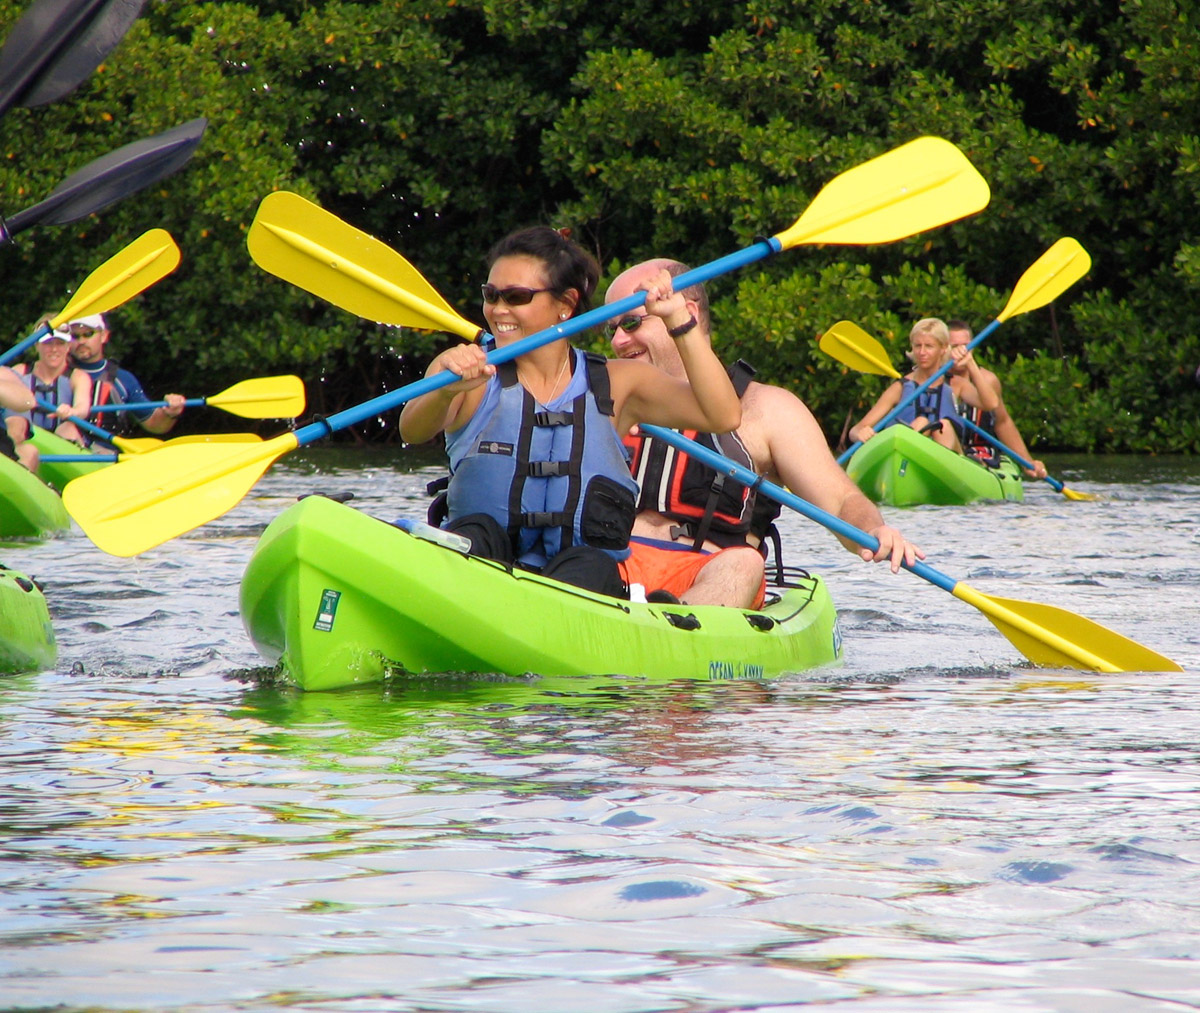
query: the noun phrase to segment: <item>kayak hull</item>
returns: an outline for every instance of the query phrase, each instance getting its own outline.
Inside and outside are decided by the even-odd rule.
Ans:
[[[111,461],[103,461],[93,464],[83,461],[49,462],[44,461],[39,464],[37,476],[61,493],[67,483],[73,479],[110,465]],[[29,440],[38,450],[40,455],[58,455],[81,456],[90,452],[81,449],[78,445],[40,427],[34,426]],[[111,451],[104,452],[111,456]]]
[[[5,674],[39,671],[53,667],[57,659],[57,643],[44,595],[39,587],[28,577],[0,564],[0,672]]]
[[[847,474],[864,493],[876,503],[898,507],[927,504],[938,505],[961,505],[982,500],[1022,501],[1024,494],[1022,478],[1017,466],[1006,457],[999,468],[992,468],[948,449],[905,425],[893,425],[872,436],[850,459],[846,466]]]
[[[70,519],[58,493],[26,468],[7,456],[0,455],[0,537],[41,537],[70,529]]]
[[[286,510],[268,526],[251,556],[240,587],[242,622],[260,654],[304,690],[323,690],[379,681],[389,674],[479,673],[485,675],[561,677],[615,675],[655,681],[764,679],[838,662],[842,654],[835,609],[823,582],[812,576],[759,612],[704,606],[659,605],[621,601],[443,548],[329,499],[312,495]]]

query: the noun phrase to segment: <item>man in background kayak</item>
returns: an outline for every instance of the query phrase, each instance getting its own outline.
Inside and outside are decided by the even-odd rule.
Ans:
[[[686,604],[716,604],[750,609],[762,603],[765,584],[762,542],[780,507],[683,454],[633,431],[625,439],[632,454],[631,469],[641,488],[629,559],[621,564],[625,582],[645,586],[650,600],[678,600]],[[845,546],[869,561],[890,560],[892,572],[925,556],[923,551],[885,523],[877,507],[856,487],[833,457],[821,429],[805,404],[789,390],[751,380],[754,369],[740,362],[729,371],[742,403],[742,422],[735,432],[721,436],[685,433],[878,539],[880,548],[873,553],[839,537]],[[626,315],[609,325],[613,353],[622,358],[642,358],[675,377],[684,376],[679,353],[659,320],[640,311]],[[646,279],[664,267],[674,277],[687,270],[686,264],[660,258],[633,266],[614,279],[604,298],[608,304],[632,295]],[[703,286],[683,290],[690,311],[707,337],[710,332],[709,306]]]
[[[1003,401],[1001,383],[994,372],[977,365],[977,375],[971,381],[984,392],[980,384],[987,384],[998,405],[988,413],[959,402],[958,410],[961,415],[988,432],[1034,465],[1033,470],[1023,469],[1027,476],[1040,480],[1046,477],[1047,471],[1043,462],[1033,458]],[[975,434],[967,431],[960,434],[964,451],[983,460],[998,460],[995,456],[998,452]],[[973,336],[972,328],[962,320],[952,320],[947,324],[951,349],[966,348]],[[957,394],[958,385],[966,374],[966,368],[957,352],[956,365],[950,370],[949,379]]]
[[[149,400],[136,376],[107,356],[107,343],[112,333],[104,314],[94,314],[70,321],[69,328],[72,340],[71,357],[74,365],[88,374],[93,384],[92,402],[94,406],[107,404],[144,402]],[[148,432],[157,435],[165,434],[173,428],[184,409],[185,397],[179,394],[168,394],[162,399],[168,402],[166,406],[117,413],[118,424],[107,423],[115,430],[127,425],[130,418]],[[104,425],[104,414],[94,414],[91,421]]]

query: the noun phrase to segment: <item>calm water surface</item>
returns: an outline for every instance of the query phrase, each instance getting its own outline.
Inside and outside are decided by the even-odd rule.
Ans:
[[[848,652],[844,666],[764,685],[619,685],[561,697],[531,686],[441,681],[308,696],[268,682],[237,618],[237,581],[259,531],[302,491],[354,491],[359,507],[387,518],[422,512],[432,464],[325,450],[289,455],[229,516],[134,560],[104,556],[80,532],[38,545],[0,545],[1,558],[45,583],[61,645],[57,671],[0,680],[0,1009],[118,1011],[683,1011],[819,1009],[866,1011],[1184,1010],[1200,1006],[1200,462],[1056,458],[1051,465],[1070,486],[1105,498],[1076,504],[1038,484],[1023,504],[891,511],[890,517],[924,545],[934,566],[988,593],[1061,605],[1179,660],[1185,673],[1105,676],[1031,668],[978,611],[914,577],[860,564],[810,521],[784,519],[788,558],[823,573],[838,603]]]

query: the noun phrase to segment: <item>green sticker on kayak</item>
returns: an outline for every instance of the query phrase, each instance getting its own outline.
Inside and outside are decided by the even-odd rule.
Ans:
[[[322,596],[316,619],[314,623],[314,629],[323,632],[328,632],[332,630],[341,593],[339,590],[325,589]]]

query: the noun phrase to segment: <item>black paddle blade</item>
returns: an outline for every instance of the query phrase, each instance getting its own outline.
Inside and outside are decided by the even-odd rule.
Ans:
[[[75,221],[112,204],[175,172],[188,161],[199,144],[207,125],[206,118],[198,118],[155,136],[129,144],[90,163],[63,182],[42,202],[16,214],[0,227],[0,246],[17,233],[36,224],[58,225]]]
[[[10,33],[0,54],[0,115],[13,105],[36,107],[63,97],[84,81],[116,46],[144,8],[145,0],[39,0],[24,15]]]

